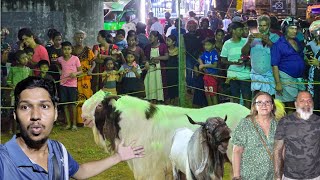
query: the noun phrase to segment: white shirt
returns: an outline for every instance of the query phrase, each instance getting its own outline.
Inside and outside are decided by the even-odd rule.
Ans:
[[[171,26],[167,29],[166,36],[167,38],[170,34],[171,36],[171,31],[176,28],[175,27],[173,24],[172,26]]]
[[[231,23],[233,22],[229,19],[224,19],[222,20],[223,28],[222,28],[226,33],[227,31],[227,29],[230,23]]]
[[[136,25],[132,22],[131,22],[124,24],[122,27],[123,30],[125,30],[125,38],[126,40],[129,31],[132,30],[136,31]]]
[[[158,31],[162,36],[164,33],[164,28],[162,24],[158,21],[157,21],[151,25],[150,31]]]

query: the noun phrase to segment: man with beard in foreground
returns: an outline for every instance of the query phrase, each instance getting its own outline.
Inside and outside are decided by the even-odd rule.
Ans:
[[[79,165],[66,150],[62,144],[54,140],[48,139],[53,127],[53,123],[57,120],[57,99],[55,86],[53,81],[36,77],[29,77],[17,84],[14,93],[15,99],[14,114],[14,118],[20,126],[20,133],[16,135],[9,141],[3,145],[0,145],[0,180],[15,179],[31,179],[36,180],[40,179],[59,180],[66,180],[72,177],[76,179],[86,179],[94,176],[100,173],[121,161],[125,161],[134,158],[143,157],[144,153],[143,147],[133,147],[131,142],[126,148],[122,141],[117,147],[117,152],[111,157],[96,161],[86,163]]]
[[[319,149],[320,145],[320,117],[314,114],[313,113],[314,103],[311,94],[306,91],[299,92],[295,102],[296,112],[289,115],[281,119],[278,124],[275,136],[274,155],[274,159],[275,179],[292,180],[297,179],[320,180],[320,153]]]

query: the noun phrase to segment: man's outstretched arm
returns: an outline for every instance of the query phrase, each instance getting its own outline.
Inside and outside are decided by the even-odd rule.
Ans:
[[[117,149],[117,153],[108,158],[102,159],[103,160],[94,161],[86,163],[80,165],[79,169],[73,177],[76,179],[86,179],[97,175],[116,164],[122,161],[123,161],[129,160],[135,158],[140,158],[144,157],[144,148],[141,146],[133,147],[134,143],[133,141],[129,146],[124,146],[124,141],[123,141],[118,145]]]

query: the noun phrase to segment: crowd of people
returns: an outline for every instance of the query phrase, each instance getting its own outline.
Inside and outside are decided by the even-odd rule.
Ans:
[[[76,124],[81,122],[81,101],[87,99],[95,92],[101,89],[115,94],[127,94],[148,100],[154,103],[162,103],[174,105],[178,104],[178,63],[180,58],[186,58],[186,77],[187,91],[193,98],[193,107],[202,107],[228,101],[241,103],[249,108],[252,96],[261,91],[266,92],[282,101],[289,107],[294,107],[293,102],[299,91],[307,89],[313,96],[316,103],[314,108],[319,110],[319,85],[313,82],[319,81],[319,26],[315,27],[309,34],[304,32],[305,27],[300,27],[298,21],[291,17],[284,19],[281,25],[275,16],[262,15],[254,19],[247,19],[237,15],[232,18],[227,14],[223,20],[216,11],[200,19],[191,11],[188,18],[182,18],[172,19],[170,13],[165,14],[165,25],[161,24],[158,18],[149,13],[149,20],[146,25],[140,22],[134,24],[128,17],[123,29],[117,30],[115,37],[105,30],[99,30],[97,38],[97,44],[91,48],[85,45],[86,32],[79,30],[74,32],[73,42],[63,41],[63,35],[55,29],[49,29],[48,34],[49,40],[44,46],[29,28],[23,28],[18,31],[18,42],[8,46],[5,38],[9,31],[3,27],[1,34],[2,47],[1,51],[2,87],[14,88],[17,83],[28,76],[33,75],[53,79],[60,86],[59,93],[60,103],[65,103],[64,108],[67,124],[66,129],[77,130]],[[13,104],[13,93],[11,99],[3,95],[2,106]],[[182,46],[183,57],[179,57],[178,46]],[[183,41],[179,42],[179,33]],[[78,104],[67,102],[79,102]]]
[[[240,121],[232,136],[233,150],[233,179],[320,179],[319,150],[320,124],[319,117],[312,111],[320,109],[319,89],[320,33],[320,20],[303,27],[301,22],[289,16],[280,23],[275,17],[265,14],[253,19],[245,19],[237,15],[231,19],[227,16],[222,20],[216,12],[199,20],[194,13],[190,11],[188,19],[170,19],[170,13],[166,13],[166,21],[164,26],[150,12],[148,24],[130,22],[129,17],[123,28],[117,31],[115,37],[105,30],[99,30],[96,44],[91,48],[85,45],[86,32],[79,30],[75,31],[73,42],[63,41],[63,35],[53,28],[48,31],[49,40],[44,46],[30,29],[24,27],[18,31],[18,42],[11,45],[6,43],[5,38],[9,31],[3,27],[1,34],[1,86],[12,88],[10,96],[2,96],[1,106],[11,105],[15,107],[14,115],[23,124],[23,112],[27,106],[17,100],[25,98],[27,103],[33,104],[34,100],[30,99],[36,92],[48,98],[46,107],[51,107],[52,113],[56,112],[56,99],[51,99],[58,93],[60,102],[63,106],[66,122],[66,129],[77,130],[77,123],[81,123],[81,102],[87,99],[95,92],[102,90],[110,92],[114,95],[125,94],[148,100],[153,103],[178,104],[178,63],[181,58],[186,58],[186,82],[189,94],[193,96],[193,107],[202,107],[230,101],[243,104],[252,110],[250,115]],[[47,89],[38,84],[39,88],[31,89],[25,84],[18,82],[43,83],[40,79],[27,78],[33,76],[54,80],[59,87],[59,92],[51,92],[52,88]],[[296,108],[295,113],[291,108],[287,112],[293,112],[278,122],[275,118],[275,108],[274,98],[280,99],[288,107]],[[72,162],[76,169],[68,173],[75,177],[85,177],[97,174],[98,171],[85,176],[78,170],[83,170],[76,162]],[[142,156],[138,147],[137,153],[125,158],[119,156],[116,162]],[[28,136],[17,137],[22,147]],[[26,145],[36,148],[43,148],[43,143],[38,147],[26,141]],[[6,148],[16,147],[12,139]],[[182,46],[183,57],[179,55],[178,46]],[[49,141],[50,147],[57,143]],[[22,89],[16,89],[17,83]],[[181,32],[182,41],[178,40]],[[230,95],[230,100],[223,95]],[[36,131],[38,126],[29,131]],[[119,151],[124,148],[121,144]]]

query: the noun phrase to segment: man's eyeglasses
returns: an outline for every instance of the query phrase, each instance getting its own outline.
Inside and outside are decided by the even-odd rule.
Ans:
[[[264,105],[268,106],[272,105],[272,101],[257,101],[254,103],[258,106],[262,106]]]

